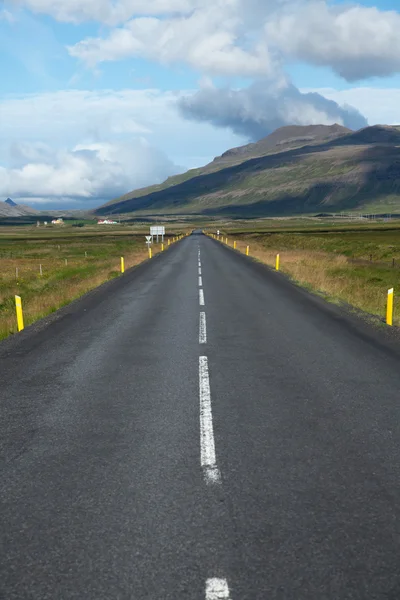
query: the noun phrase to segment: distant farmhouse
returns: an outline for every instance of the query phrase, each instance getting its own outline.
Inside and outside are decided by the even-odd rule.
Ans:
[[[98,225],[103,225],[118,224],[117,221],[113,221],[108,219],[103,219],[105,220],[100,220],[98,221]]]

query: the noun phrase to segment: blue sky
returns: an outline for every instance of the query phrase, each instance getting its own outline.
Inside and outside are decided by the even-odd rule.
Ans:
[[[368,123],[400,123],[400,9],[396,0],[365,0],[355,3],[315,0],[132,0],[7,0],[0,5],[0,118],[0,195],[39,207],[91,207],[134,188],[161,181],[174,173],[206,163],[230,147],[252,141],[285,124],[331,123],[337,121],[354,128]]]

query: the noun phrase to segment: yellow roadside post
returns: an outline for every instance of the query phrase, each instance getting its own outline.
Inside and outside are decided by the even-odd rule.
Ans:
[[[226,246],[228,243],[228,239],[226,236],[225,240]]]
[[[387,308],[386,321],[387,325],[393,326],[393,314],[394,294],[394,289],[392,288],[388,290]]]
[[[167,244],[169,247],[170,243],[170,239],[168,239]]]
[[[22,306],[22,302],[21,297],[16,295],[15,298],[16,309],[17,321],[17,325],[18,331],[22,331],[24,328],[24,324]]]
[[[152,257],[152,249],[149,245],[149,259],[153,258]]]
[[[124,257],[121,257],[121,273],[124,273],[125,272]]]
[[[278,253],[276,256],[276,271],[279,271],[280,267],[280,256]]]
[[[238,242],[234,241],[233,248],[236,249],[237,247],[237,243]]]
[[[246,256],[249,256],[249,246],[247,246],[246,249]]]
[[[162,243],[161,246],[161,251],[164,251],[164,243]]]

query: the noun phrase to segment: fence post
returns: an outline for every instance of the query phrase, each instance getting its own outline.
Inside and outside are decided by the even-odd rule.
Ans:
[[[40,276],[44,275],[43,274],[42,269],[42,264],[40,264],[39,267]]]
[[[392,288],[388,290],[387,307],[386,321],[387,325],[392,326],[393,324],[393,311],[394,289]]]
[[[24,328],[24,324],[22,306],[22,302],[21,297],[16,295],[15,298],[16,309],[17,321],[17,325],[18,331],[22,331]]]

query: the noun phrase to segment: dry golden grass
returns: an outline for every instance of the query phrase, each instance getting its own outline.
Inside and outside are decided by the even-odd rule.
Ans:
[[[249,255],[275,269],[276,253],[280,253],[280,270],[288,275],[301,285],[326,296],[331,300],[340,300],[369,313],[383,317],[385,317],[387,293],[388,288],[393,286],[393,282],[398,276],[392,269],[378,265],[358,264],[345,256],[326,252],[306,250],[286,250],[266,248],[260,242],[243,238],[236,242],[238,251],[245,253],[247,244],[249,246]],[[400,318],[395,315],[394,323],[400,326]],[[233,239],[228,239],[229,245],[233,245]]]

